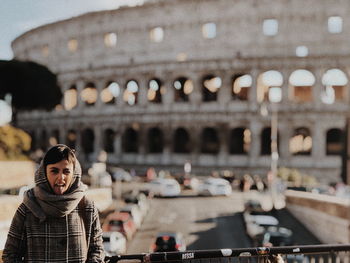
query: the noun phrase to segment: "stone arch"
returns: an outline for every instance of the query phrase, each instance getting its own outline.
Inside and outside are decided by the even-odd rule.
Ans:
[[[147,97],[148,101],[152,102],[153,103],[162,103],[162,93],[164,89],[161,80],[157,78],[152,78],[154,79],[150,79],[148,83],[148,88]]]
[[[123,99],[128,105],[133,106],[131,105],[135,105],[139,102],[138,101],[139,85],[137,81],[133,79],[126,81],[126,87],[123,94]]]
[[[115,131],[109,128],[107,129],[105,129],[103,133],[103,148],[105,152],[109,153],[113,153],[115,151],[114,147]]]
[[[233,100],[248,101],[249,99],[249,90],[251,89],[252,83],[252,78],[250,74],[240,73],[239,73],[232,76],[232,83],[231,96]]]
[[[71,129],[69,130],[68,131],[66,137],[66,145],[73,149],[75,149],[76,148],[77,134],[75,130]]]
[[[122,148],[123,152],[130,153],[136,153],[138,152],[139,144],[139,135],[138,131],[131,127],[128,127],[124,132],[122,136]]]
[[[342,70],[335,68],[326,71],[322,78],[323,90],[321,95],[321,99],[323,103],[328,104],[332,104],[335,102],[342,102],[347,101],[348,93],[347,89],[348,79],[346,75]]]
[[[182,76],[178,78],[173,82],[173,86],[175,90],[174,95],[174,101],[177,102],[188,102],[189,100],[189,94],[191,94],[193,90],[193,81],[187,78],[187,77]]]
[[[85,154],[89,154],[94,152],[94,144],[95,136],[94,132],[91,128],[87,128],[83,130],[81,134],[81,143],[83,151]]]
[[[274,70],[270,70],[262,73],[258,76],[257,83],[257,101],[260,102],[266,102],[270,101],[269,96],[269,92],[271,88],[278,89],[279,89],[280,93],[282,93],[281,91],[281,87],[283,84],[283,75],[278,71]]]
[[[214,128],[207,127],[203,129],[201,133],[201,152],[203,153],[212,154],[216,154],[219,152],[220,148],[220,144],[218,134],[216,129]]]
[[[64,107],[66,110],[70,110],[76,107],[78,102],[78,95],[77,88],[75,84],[72,84],[64,93]]]
[[[313,98],[312,93],[313,86],[315,83],[315,77],[313,73],[307,70],[303,69],[298,69],[294,71],[293,71],[289,78],[289,96],[292,101],[299,103],[312,102]]]
[[[251,135],[250,130],[244,127],[238,127],[240,128],[235,128],[231,130],[230,134],[229,143],[229,150],[230,154],[239,154],[243,155],[248,153],[250,148],[251,139]]]
[[[190,143],[190,136],[186,129],[181,127],[175,130],[173,140],[174,149],[173,149],[175,153],[189,153],[191,152]]]
[[[202,101],[204,102],[217,101],[217,97],[218,93],[219,90],[222,85],[222,82],[221,78],[213,74],[207,74],[209,75],[205,75],[202,80]]]
[[[150,128],[147,133],[147,137],[148,151],[150,153],[162,153],[164,146],[164,138],[162,130],[156,127],[152,128]]]
[[[98,94],[95,84],[92,82],[88,82],[85,86],[80,95],[81,99],[85,104],[87,106],[94,106],[97,100]]]
[[[341,155],[343,152],[345,143],[345,135],[343,131],[341,129],[337,128],[331,128],[333,129],[329,129],[326,134],[326,154],[329,155]]]
[[[306,127],[299,127],[294,130],[294,133],[289,143],[290,152],[294,155],[311,155],[312,149],[312,139],[310,130]]]
[[[108,105],[112,105],[115,104],[116,99],[120,94],[120,87],[118,83],[114,81],[108,81],[106,84],[106,85],[100,94],[100,98],[103,103]]]

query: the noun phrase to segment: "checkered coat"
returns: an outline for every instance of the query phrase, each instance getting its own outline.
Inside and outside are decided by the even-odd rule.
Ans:
[[[67,216],[58,218],[48,217],[44,222],[40,223],[38,218],[34,216],[28,208],[22,203],[17,210],[15,214],[9,231],[2,258],[4,263],[17,262],[43,262],[48,263],[53,262],[57,263],[70,262],[104,262],[104,255],[101,229],[97,209],[92,202],[86,199],[84,206],[79,205]]]

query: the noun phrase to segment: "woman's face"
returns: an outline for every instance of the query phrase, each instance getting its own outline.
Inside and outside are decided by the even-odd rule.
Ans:
[[[74,168],[73,163],[71,163],[66,160],[61,161],[54,164],[50,164],[46,166],[46,173],[48,181],[55,194],[60,195],[64,194],[67,191],[71,184],[73,177],[73,170]]]

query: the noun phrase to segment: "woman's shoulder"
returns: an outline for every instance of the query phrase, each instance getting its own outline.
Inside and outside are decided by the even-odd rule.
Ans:
[[[93,201],[87,197],[85,195],[81,200],[79,204],[79,207],[83,207],[85,211],[86,210],[89,211],[94,211],[96,208],[94,201]]]

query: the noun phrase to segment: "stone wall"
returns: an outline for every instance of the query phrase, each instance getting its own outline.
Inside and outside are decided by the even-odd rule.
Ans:
[[[332,196],[296,191],[286,191],[286,205],[287,209],[313,233],[321,242],[330,244],[345,243],[350,243],[350,233],[349,229],[350,225],[350,200]]]

